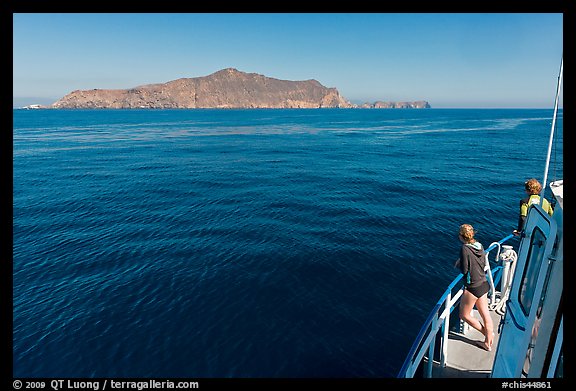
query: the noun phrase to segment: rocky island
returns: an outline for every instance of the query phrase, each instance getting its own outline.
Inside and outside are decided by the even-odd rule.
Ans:
[[[356,107],[361,108],[373,108],[377,109],[384,108],[415,108],[419,109],[424,108],[430,108],[430,104],[426,101],[404,102],[387,102],[377,101],[373,103],[365,103]]]
[[[366,103],[362,105],[353,104],[342,97],[336,88],[328,88],[315,80],[297,81],[281,80],[254,73],[245,73],[233,68],[228,68],[203,77],[183,78],[159,84],[150,84],[128,89],[109,89],[75,90],[47,107],[57,109],[132,109],[136,108],[167,109],[218,108],[425,108],[430,107],[426,101],[412,102],[376,102],[372,104]]]

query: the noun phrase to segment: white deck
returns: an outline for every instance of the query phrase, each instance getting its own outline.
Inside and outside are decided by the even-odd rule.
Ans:
[[[553,182],[549,185],[557,201],[560,205],[561,208],[563,208],[563,180],[560,180]]]
[[[484,337],[481,333],[470,327],[464,336],[458,333],[450,332],[448,345],[447,364],[445,368],[440,368],[439,363],[435,362],[433,369],[433,377],[454,378],[469,378],[471,377],[484,378],[490,377],[491,372],[499,337],[498,330],[498,326],[502,317],[493,311],[490,312],[492,318],[495,336],[494,343],[490,352],[481,347]],[[480,319],[479,314],[474,309],[474,316]]]

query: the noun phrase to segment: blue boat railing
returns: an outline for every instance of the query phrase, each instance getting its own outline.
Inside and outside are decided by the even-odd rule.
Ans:
[[[437,334],[441,331],[440,350],[440,366],[445,368],[447,359],[447,350],[450,314],[459,302],[464,289],[463,283],[461,286],[463,275],[459,274],[449,285],[443,294],[433,307],[426,320],[420,330],[398,374],[397,378],[412,378],[426,355],[427,355],[427,361],[424,370],[424,377],[432,377],[433,360]],[[492,275],[494,286],[496,286],[501,278],[502,266],[496,266],[494,269],[488,270]],[[515,236],[511,234],[494,243],[484,251],[488,255],[494,249]],[[452,292],[457,285],[459,288],[456,292]]]

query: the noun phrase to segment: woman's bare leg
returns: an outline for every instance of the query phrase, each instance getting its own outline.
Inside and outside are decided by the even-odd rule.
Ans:
[[[487,349],[490,350],[492,346],[494,337],[493,328],[493,323],[489,312],[487,294],[482,295],[476,302],[476,307],[484,323],[485,329],[485,339],[484,343]]]
[[[460,303],[460,307],[459,314],[460,318],[470,325],[470,326],[479,331],[486,336],[484,328],[478,319],[471,315],[471,312],[478,299],[472,294],[468,291],[464,290]]]

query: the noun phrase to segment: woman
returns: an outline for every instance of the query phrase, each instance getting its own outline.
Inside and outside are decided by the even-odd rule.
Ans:
[[[459,230],[459,239],[463,243],[460,253],[460,257],[455,266],[459,267],[465,278],[465,289],[461,298],[459,316],[472,327],[481,332],[486,337],[482,345],[486,350],[491,351],[494,337],[493,328],[493,323],[489,312],[487,295],[490,289],[484,270],[485,264],[485,256],[483,247],[481,243],[475,240],[474,236],[475,232],[472,226],[468,224],[462,224]],[[470,313],[475,305],[483,321],[484,325]]]

